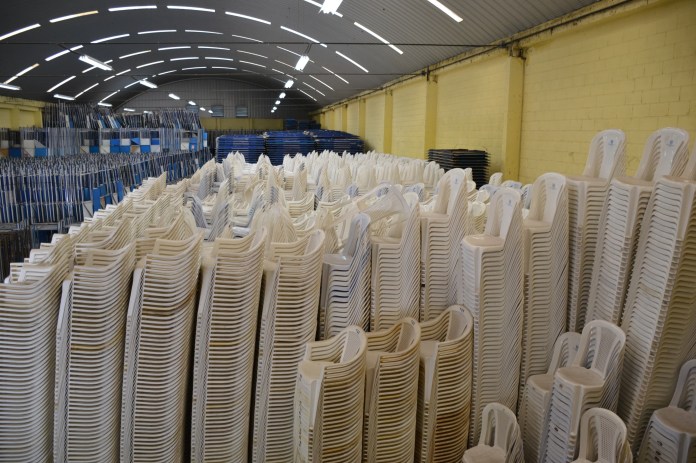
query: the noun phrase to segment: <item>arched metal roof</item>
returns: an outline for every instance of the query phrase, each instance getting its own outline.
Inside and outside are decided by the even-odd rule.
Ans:
[[[19,86],[21,90],[0,89],[0,94],[50,101],[58,94],[74,98],[76,102],[106,102],[116,106],[148,88],[136,82],[146,78],[153,83],[162,84],[186,77],[230,76],[281,91],[289,78],[294,80],[293,92],[299,91],[318,106],[332,103],[467,50],[472,45],[487,44],[590,4],[594,0],[440,0],[343,0],[336,15],[320,13],[320,0],[173,0],[169,1],[121,0],[88,1],[6,0],[2,3],[6,13],[0,19],[0,86]],[[113,67],[113,72],[96,69],[78,59],[83,53]],[[300,55],[308,53],[310,60],[302,72],[294,69]],[[451,15],[438,7],[436,3],[449,8]]]

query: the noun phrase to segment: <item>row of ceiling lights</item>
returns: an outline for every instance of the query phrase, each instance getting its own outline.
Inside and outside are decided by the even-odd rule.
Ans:
[[[332,14],[342,17],[338,9],[343,0],[324,0],[323,5],[311,0],[304,0],[307,2],[320,7],[320,11],[326,14]],[[82,61],[93,66],[82,73],[96,68],[111,71],[114,69],[108,64],[114,60],[102,62],[88,55],[84,54],[78,58]],[[0,82],[0,88],[11,90],[21,90],[21,87],[10,83],[40,65],[37,63],[21,71],[1,84]],[[354,22],[354,25],[376,38],[396,51],[400,54],[404,54],[401,50],[376,33],[359,23]],[[461,23],[462,19],[447,7],[437,0],[426,0],[456,21]],[[58,18],[51,19],[50,22],[54,23],[89,15],[97,14],[99,10],[94,10],[81,13],[63,16]],[[303,71],[305,67],[310,60],[308,54],[311,47],[311,42],[305,53],[300,55],[297,63],[294,68],[298,71]],[[125,11],[143,9],[156,9],[157,5],[144,5],[142,6],[135,6],[117,7],[109,8],[109,12]],[[172,5],[166,7],[173,10],[189,10],[215,13],[215,9],[196,7]],[[0,36],[0,41],[27,31],[40,27],[38,23]],[[328,46],[307,35],[284,26],[279,26],[284,30],[307,39],[324,47]],[[226,14],[271,25],[270,21],[247,15],[225,11]],[[340,56],[365,72],[370,72],[366,68],[354,60],[339,51],[334,51]],[[127,37],[131,34],[122,34],[103,38],[92,41],[93,44],[101,43],[121,38]],[[45,60],[49,61],[63,55],[77,50],[83,47],[83,45],[79,45],[55,54]],[[169,30],[165,31],[149,31],[139,32],[138,34],[165,32],[173,32]],[[211,31],[187,30],[185,32],[216,33]],[[167,50],[187,47],[166,47],[158,50]],[[323,95],[324,94],[310,85],[305,83],[305,85]],[[161,63],[161,61],[146,64],[138,67],[144,67],[148,65]],[[120,59],[131,56],[145,52],[140,52],[124,56]],[[255,63],[242,61],[242,62],[263,67],[266,67]],[[74,76],[60,83],[59,86],[75,77]],[[198,59],[195,57],[190,58],[178,58],[181,59]],[[333,74],[340,78],[338,75],[330,71]],[[247,39],[262,42],[255,39]],[[253,55],[255,53],[245,52]],[[329,85],[325,85],[333,90]],[[312,76],[316,80],[321,81]],[[305,91],[304,94],[308,95]]]

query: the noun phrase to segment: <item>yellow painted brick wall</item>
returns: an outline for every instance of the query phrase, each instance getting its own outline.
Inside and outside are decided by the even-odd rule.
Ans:
[[[332,130],[341,130],[342,126],[342,120],[343,112],[341,107],[339,105],[334,111],[334,121],[333,125]]]
[[[436,148],[444,149],[455,148],[482,149],[491,154],[491,172],[500,170],[503,138],[503,122],[505,108],[506,56],[496,56],[484,60],[444,70],[437,75],[437,85]]]
[[[367,144],[367,149],[382,151],[384,140],[384,113],[385,97],[384,93],[380,93],[366,98],[365,119],[365,141]]]
[[[325,119],[323,128],[330,130],[333,130],[335,126],[334,121],[335,116],[335,112],[336,111],[332,110],[325,113]]]
[[[391,153],[398,155],[419,158],[427,158],[424,145],[425,125],[426,81],[419,80],[393,89],[392,145]]]
[[[347,132],[353,134],[357,135],[359,132],[359,105],[358,101],[353,101],[347,105]]]
[[[526,53],[520,173],[521,181],[530,182],[545,171],[579,174],[584,167],[590,140],[597,131],[607,128],[620,128],[627,133],[628,174],[635,173],[645,141],[650,133],[662,127],[675,126],[689,131],[693,141],[696,136],[696,2],[692,0],[676,0],[663,2],[622,15],[553,36],[549,41],[531,46]]]

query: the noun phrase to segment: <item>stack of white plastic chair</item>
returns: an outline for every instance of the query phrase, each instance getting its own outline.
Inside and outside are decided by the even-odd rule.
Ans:
[[[557,463],[570,462],[576,458],[578,447],[578,432],[582,415],[588,410],[596,407],[616,410],[618,400],[620,379],[625,341],[625,334],[617,325],[601,320],[588,322],[583,331],[578,352],[570,366],[558,369],[554,376],[548,415],[546,421],[540,460],[546,463]]]
[[[644,219],[622,325],[627,337],[626,366],[622,380],[619,416],[626,422],[629,440],[636,451],[652,412],[669,404],[681,365],[688,360],[696,357],[696,313],[693,302],[696,298],[693,269],[696,264],[696,151],[694,151],[684,178],[663,178],[657,182]]]
[[[488,184],[492,186],[501,186],[502,182],[503,176],[502,172],[495,172],[490,176]]]
[[[80,239],[73,236],[75,261],[76,265],[84,265],[89,251],[93,249],[114,250],[124,248],[133,241],[134,235],[134,231],[130,219],[124,219],[118,224],[112,227],[103,228],[99,231],[91,230]]]
[[[420,288],[420,321],[426,321],[436,317],[450,305],[456,303],[458,277],[460,269],[458,249],[465,233],[469,228],[468,221],[469,195],[468,182],[471,178],[471,169],[451,169],[438,181],[438,193],[434,200],[432,210],[421,212],[421,242],[420,263],[421,271]]]
[[[55,359],[56,355],[56,323],[61,304],[61,292],[63,281],[69,270],[69,262],[72,252],[71,238],[64,236],[42,262],[11,264],[12,269],[7,283],[0,284],[0,316],[2,320],[2,335],[0,339],[0,422],[0,460],[15,463],[45,461],[52,461],[53,440]],[[64,293],[63,300],[69,295]]]
[[[120,457],[122,462],[176,462],[185,460],[187,408],[186,398],[190,386],[189,373],[193,328],[196,306],[196,291],[200,262],[201,236],[197,234],[180,241],[157,240],[152,252],[138,263],[134,273],[130,304],[127,317],[124,364],[121,425],[121,448]]]
[[[461,306],[451,306],[438,317],[432,320],[421,323],[421,338],[418,385],[415,461],[419,463],[454,463],[459,461],[467,446],[470,423],[469,419],[471,402],[472,368],[473,319],[468,309]]]
[[[74,266],[72,278],[68,283],[57,325],[54,439],[54,462],[119,462],[119,453],[121,396],[126,317],[130,298],[131,278],[135,261],[135,246],[131,243],[117,250],[91,248],[80,253],[80,265]]]
[[[405,318],[401,322],[386,330],[367,333],[367,356],[362,447],[362,460],[366,462],[412,462],[414,457],[417,408],[419,359],[421,332],[418,322],[411,318]]]
[[[358,186],[359,194],[365,194],[377,185],[377,182],[375,178],[375,164],[372,162],[365,162],[363,163],[356,163],[357,171],[354,176],[356,185]]]
[[[635,178],[622,177],[612,180],[601,218],[586,316],[586,321],[600,319],[619,324],[624,305],[637,246],[641,232],[641,223],[656,180],[664,176],[681,175],[688,158],[687,146],[689,139],[688,134],[681,129],[665,128],[655,132],[649,137]]]
[[[534,183],[529,214],[523,221],[524,271],[524,316],[522,342],[522,354],[519,393],[522,397],[527,377],[547,372],[553,353],[549,348],[566,329],[568,275],[567,270],[568,244],[568,214],[565,178],[561,174],[549,173],[541,176]]]
[[[202,203],[198,196],[192,195],[191,200],[190,209],[194,218],[197,228],[203,229],[207,229],[208,224],[204,215],[203,207]]]
[[[315,340],[317,324],[317,309],[319,300],[324,238],[324,233],[318,230],[303,239],[290,243],[273,243],[265,258],[273,261],[273,265],[268,265],[264,271],[264,289],[259,330],[253,431],[253,462],[275,461],[289,462],[293,460],[293,405],[297,365],[303,358],[306,343]]]
[[[210,255],[204,257],[202,265],[201,287],[196,326],[191,423],[191,462],[216,461],[247,461],[249,420],[249,411],[251,407],[253,368],[255,356],[256,333],[266,235],[265,229],[236,240],[219,238],[214,243]]]
[[[656,410],[651,417],[644,435],[638,456],[638,463],[665,463],[669,462],[680,463],[693,463],[696,459],[696,358],[685,363],[681,369],[676,389],[669,406]]]
[[[444,174],[444,169],[440,168],[439,164],[433,161],[429,161],[425,166],[423,172],[423,182],[427,190],[429,191],[435,188],[438,183],[440,179]]]
[[[547,373],[531,376],[527,379],[519,410],[519,420],[523,435],[525,460],[529,462],[538,462],[542,444],[545,421],[547,416],[554,376],[557,369],[568,366],[572,363],[578,351],[581,334],[573,332],[567,332],[560,336],[555,343],[552,359]]]
[[[369,230],[370,218],[364,214],[358,214],[352,218],[349,235],[338,254],[325,254],[323,258],[321,293],[319,308],[319,339],[325,339],[334,336],[348,326],[355,325],[359,326],[365,330],[369,329],[370,313],[371,249]]]
[[[523,446],[520,429],[514,413],[508,408],[501,404],[493,402],[486,405],[482,414],[482,428],[479,443],[465,452],[461,461],[465,463],[524,463]]]
[[[568,300],[568,330],[579,332],[585,323],[585,316],[592,279],[592,273],[600,219],[610,182],[613,177],[623,175],[625,168],[625,134],[621,130],[609,129],[600,132],[592,139],[586,164],[582,176],[566,176],[566,185],[568,192],[569,215]]]
[[[489,196],[488,190],[478,190],[476,200],[469,202],[469,208],[468,213],[470,218],[469,223],[471,234],[480,234],[484,233],[487,219],[487,209],[488,207],[487,203]]]
[[[632,454],[626,438],[626,427],[622,420],[615,414],[608,410],[600,408],[594,408],[585,412],[582,417],[580,427],[579,457],[572,463],[633,463]],[[678,460],[667,460],[675,463]],[[660,461],[651,459],[650,461]]]
[[[461,264],[463,268],[459,295],[461,304],[471,310],[474,321],[473,377],[470,443],[478,440],[482,412],[485,405],[491,402],[498,402],[513,410],[517,408],[521,354],[521,341],[523,317],[523,278],[522,223],[519,193],[510,189],[501,189],[496,193],[489,207],[488,220],[485,234],[465,236],[461,244]]]
[[[349,326],[331,339],[307,343],[304,356],[297,366],[297,377],[294,398],[294,461],[300,463],[359,462],[361,455],[361,445],[364,398],[366,353],[367,343],[365,332],[357,326]]]
[[[418,318],[420,289],[420,213],[418,199],[414,193],[408,193],[405,198],[396,188],[389,186],[387,192],[371,205],[362,211],[370,217],[372,230],[388,221],[387,232],[385,236],[372,236],[371,303],[370,330],[374,331],[389,328],[404,317]]]

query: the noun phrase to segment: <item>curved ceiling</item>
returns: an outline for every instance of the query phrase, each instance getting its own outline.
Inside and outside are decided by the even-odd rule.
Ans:
[[[153,91],[136,82],[145,78],[158,85],[184,78],[198,77],[229,76],[281,91],[289,78],[294,80],[293,95],[311,100],[317,106],[332,103],[462,52],[474,45],[487,44],[590,4],[594,0],[538,0],[532,3],[513,0],[441,0],[452,16],[436,6],[437,0],[343,0],[336,15],[320,13],[321,0],[178,0],[164,1],[130,0],[3,1],[6,13],[0,20],[0,82],[21,88],[18,92],[0,87],[0,94],[55,102],[55,94],[65,95],[84,103],[105,102],[117,106],[143,91]],[[82,53],[113,66],[113,72],[94,68],[78,59]],[[301,73],[294,68],[299,56],[308,51],[310,61]]]

